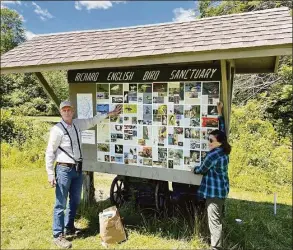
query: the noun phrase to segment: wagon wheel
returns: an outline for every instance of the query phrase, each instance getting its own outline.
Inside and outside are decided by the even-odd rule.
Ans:
[[[111,185],[110,190],[110,199],[111,203],[119,207],[126,201],[128,191],[127,193],[127,191],[125,181],[117,176],[118,177],[115,177]]]
[[[166,210],[168,207],[169,195],[168,184],[167,182],[158,181],[155,188],[155,202],[156,208],[159,212],[164,211],[168,212]]]

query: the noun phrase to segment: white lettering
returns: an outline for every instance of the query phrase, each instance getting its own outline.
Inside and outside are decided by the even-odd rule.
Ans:
[[[107,77],[107,80],[110,81],[131,81],[134,75],[134,72],[110,72]]]
[[[200,78],[204,78],[205,73],[205,69],[203,69],[199,77]]]
[[[210,68],[208,69],[207,70],[205,74],[204,78],[209,78],[209,76],[211,69]]]
[[[75,79],[75,81],[82,82],[90,82],[97,81],[97,80],[99,76],[99,72],[95,72],[91,73],[77,73]]]
[[[213,76],[213,75],[217,70],[218,69],[214,69],[213,68],[212,73],[210,77],[211,79]]]
[[[146,71],[143,77],[143,80],[157,80],[160,73],[159,69],[158,71]]]
[[[194,77],[195,79],[199,78],[199,75],[201,71],[198,69],[195,74]]]
[[[169,79],[171,80],[175,78],[174,73],[175,75],[176,70],[173,70],[171,73],[171,77]]]
[[[75,81],[80,81],[80,73],[77,73],[75,79]]]

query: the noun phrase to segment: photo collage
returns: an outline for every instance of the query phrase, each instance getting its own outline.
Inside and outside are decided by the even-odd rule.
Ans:
[[[96,101],[96,110],[97,114],[105,114],[115,109],[117,105],[123,105],[122,113],[119,116],[106,119],[97,125],[97,160],[101,162],[108,162],[149,167],[154,167],[169,168],[183,170],[190,170],[190,167],[199,166],[203,160],[208,150],[208,133],[218,127],[217,105],[220,95],[220,82],[162,82],[158,83],[113,83],[97,84]]]

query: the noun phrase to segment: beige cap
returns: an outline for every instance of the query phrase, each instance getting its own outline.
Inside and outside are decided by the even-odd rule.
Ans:
[[[60,110],[65,107],[73,107],[70,101],[64,101],[60,103]]]

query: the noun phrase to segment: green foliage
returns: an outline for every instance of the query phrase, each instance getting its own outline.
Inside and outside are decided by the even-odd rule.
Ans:
[[[45,93],[34,74],[26,73],[24,74],[18,74],[2,75],[0,79],[0,89],[1,95],[0,106],[3,108],[13,108],[14,113],[33,116],[36,115],[58,115],[58,110]],[[25,41],[24,29],[22,21],[19,15],[16,11],[6,8],[1,8],[1,55]],[[44,75],[53,89],[55,90],[57,97],[61,100],[68,98],[68,86],[65,71],[58,71],[54,72],[45,72]]]
[[[6,8],[2,8],[0,9],[1,21],[1,55],[6,52],[12,49],[21,43],[25,41],[25,36],[22,22],[21,18],[17,12],[13,10]]]
[[[264,117],[269,119],[276,129],[279,134],[284,137],[292,137],[293,130],[292,89],[292,56],[282,56],[280,59],[280,64],[277,74],[252,74],[236,75],[234,80],[233,103],[239,105],[245,105],[250,100],[258,100],[262,102],[261,106],[265,106],[268,108],[261,110],[265,113]],[[199,2],[199,18],[241,13],[280,7],[287,7],[292,10],[292,1],[290,0],[277,1],[273,0],[249,1],[217,1],[203,0]]]
[[[264,101],[268,102],[268,105],[266,109],[267,117],[272,121],[278,132],[281,136],[289,136],[292,140],[293,126],[293,107],[292,109],[293,90],[292,85],[275,85],[272,89],[267,95],[268,96],[263,96]]]
[[[279,185],[290,185],[292,182],[292,161],[291,148],[289,139],[284,138],[280,139],[272,124],[264,118],[264,108],[261,103],[256,101],[249,101],[247,105],[243,107],[233,107],[232,112],[230,141],[232,145],[232,150],[230,162],[230,181],[232,186],[244,188],[244,190],[265,191],[272,192]]]
[[[54,104],[45,93],[43,89],[34,75],[26,73],[27,74],[16,74],[6,75],[1,78],[1,84],[0,89],[3,94],[1,100],[1,106],[11,108],[15,114],[21,114],[30,116],[51,115],[57,115],[59,114],[58,110]],[[44,76],[54,90],[57,97],[61,100],[68,99],[68,86],[65,71],[56,71],[54,72],[45,72]]]
[[[49,128],[48,124],[31,118],[27,118],[23,116],[13,116],[9,110],[1,110],[1,124],[0,128],[1,134],[1,162],[3,168],[10,168],[11,166],[28,167],[26,166],[35,167],[43,167],[44,165],[45,150],[47,142]]]
[[[287,7],[291,9],[292,9],[292,1],[290,0],[284,0],[280,1],[272,0],[250,1],[252,0],[236,1],[218,1],[204,0],[200,0],[199,4],[199,8],[200,16],[201,18],[232,14],[255,11],[274,8],[283,7]]]

